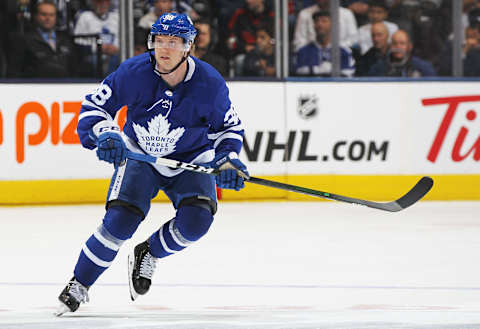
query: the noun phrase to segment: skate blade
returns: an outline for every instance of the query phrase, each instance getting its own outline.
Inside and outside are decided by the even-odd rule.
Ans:
[[[133,276],[134,262],[135,256],[134,258],[134,253],[132,250],[132,253],[128,255],[128,280],[129,284],[130,296],[132,301],[135,301],[136,299],[139,295],[135,290],[133,286],[132,278]]]
[[[69,308],[65,304],[61,303],[58,308],[56,312],[54,312],[54,315],[58,317],[59,317],[64,314],[68,312],[71,312]]]

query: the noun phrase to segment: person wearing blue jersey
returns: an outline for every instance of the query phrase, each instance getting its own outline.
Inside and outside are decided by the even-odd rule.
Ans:
[[[332,62],[331,55],[332,49],[331,42],[331,24],[330,13],[327,11],[317,11],[312,16],[314,23],[314,27],[317,39],[299,49],[296,55],[296,62],[295,73],[300,76],[315,76],[330,77],[332,74]],[[341,76],[347,77],[351,77],[355,70],[354,64],[355,64],[351,50],[345,46],[340,46],[340,70]]]
[[[220,74],[210,65],[189,55],[196,33],[190,18],[186,14],[164,13],[152,26],[148,39],[149,52],[127,60],[103,81],[95,92],[86,96],[82,106],[77,129],[82,145],[88,149],[95,149],[98,159],[114,164],[115,171],[111,180],[106,203],[106,212],[102,222],[97,229],[84,244],[74,270],[74,276],[60,294],[59,299],[61,303],[57,315],[76,311],[81,303],[88,301],[88,290],[102,273],[110,266],[123,243],[133,235],[139,225],[149,212],[151,201],[161,189],[171,201],[176,211],[175,216],[165,223],[144,242],[135,246],[128,258],[129,287],[132,301],[149,290],[157,259],[166,257],[180,251],[198,240],[208,231],[217,208],[215,184],[221,188],[240,190],[249,176],[246,166],[239,160],[238,155],[242,147],[244,130],[238,115],[231,103],[227,86]],[[207,163],[221,171],[217,177],[127,159],[127,151],[193,163]],[[117,111],[124,105],[128,106],[127,119],[122,133],[113,120]]]

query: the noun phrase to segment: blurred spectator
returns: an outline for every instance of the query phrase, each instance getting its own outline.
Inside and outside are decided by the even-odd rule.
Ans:
[[[435,76],[436,73],[431,63],[423,60],[411,54],[413,45],[407,32],[403,30],[398,30],[392,37],[392,42],[390,51],[385,60],[383,60],[372,66],[369,75],[374,76],[407,77]]]
[[[19,0],[15,1],[13,0],[8,1],[9,10],[10,12],[15,4],[15,14],[16,18],[12,25],[12,29],[22,34],[26,31],[32,29],[32,23],[31,25],[32,17],[32,13],[34,6],[30,0]],[[10,23],[13,23],[11,20]]]
[[[76,13],[80,10],[86,8],[86,0],[49,0],[57,7],[56,31],[71,31],[73,28],[73,20]],[[43,0],[6,0],[6,2],[16,2],[17,16],[19,31],[22,33],[32,28],[31,19],[38,4],[43,2]]]
[[[274,14],[270,7],[266,5],[264,0],[246,0],[244,7],[237,9],[234,13],[228,24],[228,27],[230,34],[228,41],[228,48],[235,58],[234,69],[235,67],[235,74],[242,75],[243,62],[246,54],[254,49],[256,44],[256,31],[260,24],[274,25]]]
[[[136,27],[134,33],[134,56],[136,56],[144,53],[148,50],[147,47],[147,41],[148,35],[150,31],[145,29],[140,28]]]
[[[7,3],[5,2],[0,2],[0,78],[4,78],[6,75],[6,42],[8,35],[7,30],[8,32],[7,23]]]
[[[194,25],[197,30],[197,36],[195,39],[195,46],[192,50],[192,55],[208,63],[214,67],[223,76],[228,76],[228,70],[227,61],[221,56],[215,53],[213,49],[214,49],[216,41],[216,37],[215,32],[211,25],[211,23],[206,19],[195,21]]]
[[[320,11],[314,13],[313,16],[314,27],[316,34],[316,40],[299,49],[297,54],[296,69],[296,73],[299,75],[318,76],[331,76],[332,71],[330,35],[331,29],[331,23],[329,11]],[[341,76],[350,77],[354,74],[354,60],[351,52],[348,47],[342,46],[344,47],[340,47],[340,62]]]
[[[74,29],[74,36],[89,34],[98,34],[102,41],[102,52],[104,55],[104,63],[105,67],[102,68],[103,73],[106,74],[113,72],[119,63],[119,19],[118,12],[114,11],[110,11],[110,0],[92,0],[93,10],[82,12],[79,16]],[[87,63],[91,65],[95,65],[95,46],[91,47],[91,41],[77,38],[76,42],[81,45],[86,46],[91,50]]]
[[[150,30],[151,27],[156,20],[164,13],[168,12],[172,12],[173,8],[173,0],[153,0],[153,8],[139,20],[138,25],[141,28]]]
[[[467,28],[470,24],[470,17],[469,13],[477,8],[477,0],[463,0],[463,6],[462,23],[464,28]]]
[[[275,41],[273,33],[273,29],[271,26],[263,25],[256,30],[256,48],[248,53],[246,55],[244,63],[243,76],[264,76],[273,77],[276,75],[275,60]]]
[[[466,27],[465,40],[466,38],[465,44],[463,48],[463,66],[464,76],[475,77],[480,77],[480,24],[477,24],[473,27]]]
[[[366,53],[373,45],[372,41],[372,37],[371,28],[373,23],[383,22],[387,28],[390,36],[394,34],[398,30],[398,26],[394,23],[385,20],[388,16],[388,9],[385,0],[370,0],[369,3],[368,15],[370,23],[362,26],[359,29],[359,43],[361,50],[362,55]]]
[[[53,1],[44,0],[36,5],[33,15],[33,26],[31,30],[26,32],[22,39],[20,39],[16,47],[12,47],[12,52],[9,57],[9,77],[42,78],[64,78],[73,76],[73,66],[75,63],[75,53],[73,44],[69,36],[60,31],[55,30],[56,24],[57,12],[56,7]]]
[[[452,10],[452,0],[442,1],[444,0],[385,0],[389,2],[389,20],[397,24],[399,28],[405,31],[414,38],[413,24],[417,17],[422,16],[422,11],[427,8],[437,8],[444,7],[450,15]],[[451,16],[450,18],[443,21],[442,33],[446,30],[451,32]],[[458,2],[463,0],[454,0]]]
[[[462,52],[464,76],[475,77],[480,77],[480,25],[476,24],[474,27],[467,27],[465,30],[465,40]],[[446,45],[440,56],[439,66],[438,70],[440,76],[452,76],[452,58],[453,54],[452,45],[452,41],[449,41]]]
[[[475,27],[475,26],[480,24],[480,7],[476,7],[478,8],[475,8],[468,13],[468,25],[471,27]]]
[[[438,61],[439,55],[445,47],[446,40],[448,33],[442,29],[446,19],[437,4],[431,1],[423,1],[413,17],[412,18],[412,40],[414,47],[413,54],[418,57],[431,62],[434,66],[438,66]]]
[[[368,23],[368,11],[369,7],[368,0],[343,0],[341,5],[351,10],[354,15],[356,21],[358,26],[361,26]]]
[[[212,0],[186,0],[182,1],[178,1],[177,8],[179,12],[186,13],[191,19],[195,21],[195,20],[204,19],[212,21],[214,20]]]
[[[151,8],[150,3],[153,0],[135,0],[133,3],[133,13],[134,25],[137,26],[139,21]]]
[[[217,30],[218,42],[216,46],[217,51],[222,54],[228,54],[232,51],[228,47],[228,43],[227,41],[230,35],[228,24],[234,13],[238,8],[244,6],[245,0],[215,0],[215,6],[213,7],[212,14],[215,15],[217,22],[218,29]]]
[[[387,53],[389,46],[389,32],[387,27],[384,22],[379,22],[371,24],[371,37],[373,41],[373,46],[362,56],[360,58],[356,64],[355,76],[367,76],[372,66],[378,62],[382,60],[386,60]]]
[[[293,42],[295,52],[299,50],[302,47],[316,40],[316,34],[312,17],[313,14],[318,11],[329,11],[329,0],[316,0],[316,4],[300,11],[298,15]],[[358,42],[358,31],[356,22],[353,13],[348,9],[341,7],[339,9],[340,35],[339,39],[341,44],[350,47],[355,46]]]

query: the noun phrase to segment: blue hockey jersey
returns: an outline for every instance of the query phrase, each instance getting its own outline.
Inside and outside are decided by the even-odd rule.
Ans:
[[[146,53],[124,61],[117,70],[108,76],[94,92],[86,96],[81,109],[77,131],[83,146],[91,150],[96,147],[95,138],[92,134],[92,128],[104,120],[112,121],[117,111],[125,105],[128,107],[127,118],[123,131],[124,140],[129,150],[139,153],[146,153],[156,157],[164,157],[185,162],[198,163],[205,163],[213,160],[215,153],[232,152],[240,153],[244,133],[241,122],[229,98],[229,92],[224,80],[218,72],[208,64],[193,57],[187,57],[187,73],[184,80],[172,89],[153,68],[149,54]],[[171,169],[157,165],[153,165],[160,174],[170,177],[180,173],[181,169]]]

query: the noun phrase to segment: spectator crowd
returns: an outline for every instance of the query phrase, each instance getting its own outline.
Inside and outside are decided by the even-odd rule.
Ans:
[[[119,0],[5,0],[0,2],[0,78],[102,78],[119,66]],[[451,0],[341,0],[339,11],[340,72],[342,77],[402,77],[451,76],[453,51],[452,4]],[[210,63],[225,77],[276,77],[274,0],[134,0],[134,55],[148,51],[146,42],[150,27],[161,14],[173,11],[187,13],[193,20],[198,33],[191,55]],[[288,0],[288,9],[290,76],[328,77],[332,75],[331,40],[332,25],[329,0]],[[462,26],[464,33],[461,45],[464,76],[480,76],[480,0],[458,0],[463,2]]]

